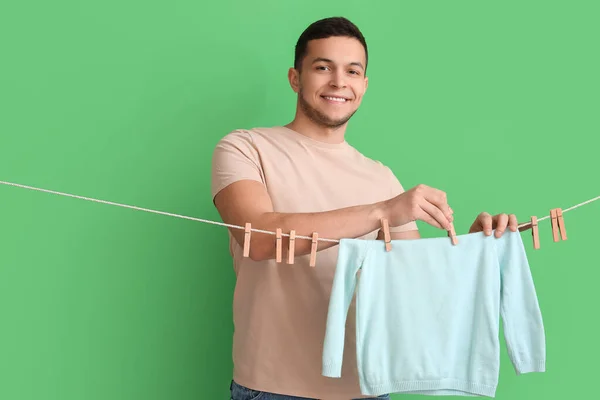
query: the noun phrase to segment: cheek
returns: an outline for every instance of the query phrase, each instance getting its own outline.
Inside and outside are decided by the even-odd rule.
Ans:
[[[317,77],[313,76],[311,77],[306,77],[300,82],[304,92],[308,94],[311,94],[316,96],[320,89],[327,86],[327,79],[318,79],[323,77]]]
[[[356,88],[354,93],[355,93],[357,101],[360,102],[362,99],[366,91],[366,88],[363,86],[359,86],[361,87]]]
[[[299,84],[299,89],[302,94],[303,92],[304,97],[307,98],[312,96],[310,95],[314,93],[314,89],[309,81],[300,81]]]

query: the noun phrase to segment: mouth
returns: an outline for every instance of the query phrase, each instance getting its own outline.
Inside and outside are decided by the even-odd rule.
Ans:
[[[344,97],[336,96],[321,95],[320,97],[331,103],[338,104],[343,104],[351,100],[349,99]]]

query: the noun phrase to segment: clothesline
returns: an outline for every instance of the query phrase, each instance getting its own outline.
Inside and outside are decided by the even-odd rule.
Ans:
[[[53,194],[106,204],[126,208],[184,219],[238,229],[245,230],[245,226],[242,226],[192,217],[135,206],[103,200],[77,195],[40,188],[4,181],[0,181],[0,184]],[[592,202],[600,199],[599,196],[562,210],[563,214],[564,213]],[[250,231],[268,234],[276,235],[276,232],[252,228]],[[321,241],[339,243],[341,240],[324,238],[320,237],[316,240]],[[295,235],[295,239],[302,239],[313,240],[312,236]],[[536,219],[538,222],[550,218],[550,215]],[[526,222],[517,226],[520,228],[530,225],[530,222]],[[282,232],[281,236],[288,236],[290,235]]]

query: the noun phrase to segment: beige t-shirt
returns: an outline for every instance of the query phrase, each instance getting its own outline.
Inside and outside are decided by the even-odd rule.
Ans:
[[[318,251],[315,269],[309,266],[310,255],[296,256],[294,264],[285,264],[286,249],[283,250],[283,263],[276,263],[274,259],[258,262],[242,256],[242,248],[228,231],[234,269],[237,277],[234,295],[233,377],[237,383],[256,390],[303,397],[331,400],[345,400],[364,397],[360,392],[356,367],[355,326],[355,301],[351,304],[348,315],[341,378],[322,377],[322,353],[329,299],[337,260],[338,246]],[[214,151],[212,163],[212,198],[223,188],[238,180],[251,179],[264,184],[272,200],[275,212],[298,213],[325,211],[386,200],[403,192],[403,187],[388,167],[363,155],[347,142],[336,144],[324,143],[307,137],[285,127],[275,127],[232,131],[219,141]],[[416,222],[412,222],[400,227],[390,227],[391,231],[417,230]],[[374,231],[361,238],[375,239],[378,231]]]

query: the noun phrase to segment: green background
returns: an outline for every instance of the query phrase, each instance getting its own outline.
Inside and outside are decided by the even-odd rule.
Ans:
[[[600,195],[597,162],[600,100],[599,11],[598,1],[366,1],[175,1],[110,0],[92,2],[38,1],[0,5],[0,180],[218,221],[210,196],[210,163],[214,144],[232,129],[285,124],[293,118],[296,99],[286,79],[296,40],[306,25],[325,16],[344,15],[356,23],[367,37],[370,53],[370,88],[349,127],[347,140],[364,153],[389,165],[407,189],[421,182],[446,191],[455,213],[457,233],[465,233],[480,211],[516,213],[522,223],[532,215],[543,217],[554,207],[566,208]],[[232,296],[235,281],[224,227],[0,185],[0,399],[103,399],[227,399],[231,376]],[[533,251],[530,230],[523,233],[547,332],[547,373],[515,376],[503,343],[498,399],[593,399],[600,348],[596,345],[599,265],[595,251],[600,201],[565,213],[568,241],[552,243],[549,219],[541,222],[541,250]],[[419,222],[424,237],[440,236],[444,233]]]

